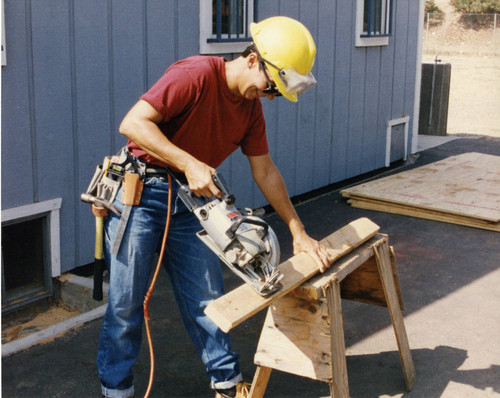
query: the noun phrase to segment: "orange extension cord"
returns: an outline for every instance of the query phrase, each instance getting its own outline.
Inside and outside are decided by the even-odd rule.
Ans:
[[[167,238],[170,223],[172,190],[171,189],[171,178],[170,174],[167,174],[169,187],[168,198],[168,206],[166,224],[159,256],[157,266],[148,291],[143,302],[145,324],[150,354],[150,375],[148,387],[146,392],[144,398],[148,397],[152,388],[154,372],[154,353],[152,340],[149,325],[149,303],[161,266],[164,254]]]

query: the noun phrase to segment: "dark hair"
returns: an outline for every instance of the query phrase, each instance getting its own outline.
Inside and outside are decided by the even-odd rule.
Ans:
[[[242,57],[246,57],[250,54],[257,51],[256,47],[254,43],[253,43],[247,47],[241,54]]]

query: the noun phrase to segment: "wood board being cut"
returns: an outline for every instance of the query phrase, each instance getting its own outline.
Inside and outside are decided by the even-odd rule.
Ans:
[[[472,152],[450,157],[412,170],[399,173],[342,190],[340,194],[349,199],[349,203],[354,207],[387,212],[481,228],[500,232],[500,157]]]
[[[212,302],[206,307],[205,312],[214,323],[222,330],[226,332],[266,307],[276,300],[282,297],[319,272],[317,265],[312,257],[305,253],[299,253],[278,266],[284,276],[281,281],[282,287],[279,291],[268,297],[262,297],[248,285],[244,284]],[[327,248],[332,262],[340,258],[371,238],[379,231],[380,227],[367,218],[360,218],[348,224],[320,241]]]

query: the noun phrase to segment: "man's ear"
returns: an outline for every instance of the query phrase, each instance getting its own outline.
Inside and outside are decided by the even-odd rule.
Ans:
[[[259,60],[258,55],[254,52],[252,52],[246,57],[247,63],[248,68],[251,69],[257,66],[258,68],[259,66]]]

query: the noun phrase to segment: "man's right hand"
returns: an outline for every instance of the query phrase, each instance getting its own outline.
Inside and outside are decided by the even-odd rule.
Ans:
[[[198,197],[209,197],[216,196],[220,198],[223,195],[213,182],[212,176],[216,174],[216,170],[204,163],[194,159],[186,165],[184,172],[188,182],[190,190]]]

